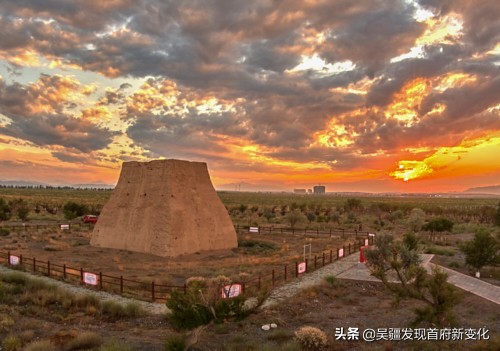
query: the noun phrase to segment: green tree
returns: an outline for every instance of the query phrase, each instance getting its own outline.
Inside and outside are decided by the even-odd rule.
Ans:
[[[10,207],[3,198],[0,198],[0,221],[2,221],[9,220],[11,216],[11,212]]]
[[[466,255],[466,264],[474,268],[479,272],[481,268],[487,265],[497,263],[500,258],[499,249],[500,251],[500,245],[497,239],[492,236],[486,229],[480,228],[475,234],[474,239],[460,245],[460,250]]]
[[[418,208],[413,208],[410,213],[408,220],[408,224],[410,229],[414,232],[416,232],[420,231],[425,220],[425,213],[422,209]]]
[[[366,251],[366,255],[372,275],[380,279],[387,288],[394,293],[397,300],[407,298],[415,299],[422,302],[423,306],[415,309],[415,325],[425,322],[440,326],[447,325],[453,322],[454,318],[453,309],[458,301],[458,296],[454,287],[447,283],[447,274],[437,269],[433,269],[432,274],[428,274],[422,266],[417,252],[414,248],[414,240],[406,240],[402,242],[395,242],[391,235],[381,235],[376,237],[375,248]],[[399,283],[392,283],[389,278],[394,275]]]
[[[349,211],[361,209],[362,207],[362,203],[360,199],[352,198],[348,198],[345,204],[346,211],[347,210]]]
[[[266,218],[266,219],[268,223],[271,219],[275,218],[275,214],[273,210],[271,208],[267,207],[265,207],[263,211],[263,217]]]
[[[300,210],[296,209],[293,211],[289,212],[286,216],[287,221],[290,223],[291,228],[294,228],[296,224],[300,222],[304,222],[306,219],[306,218],[302,212]]]
[[[310,223],[316,220],[316,215],[312,212],[308,212],[307,215],[307,219],[309,222]]]
[[[454,223],[450,220],[446,218],[440,217],[436,217],[438,218],[434,218],[423,226],[422,229],[428,231],[434,232],[438,232],[451,231],[454,225]]]
[[[18,205],[16,211],[18,218],[22,221],[27,221],[30,210],[26,201],[21,199],[22,200],[18,202]]]
[[[70,220],[84,215],[88,212],[88,209],[86,205],[73,202],[70,201],[65,204],[63,208],[63,212],[66,219]]]
[[[500,226],[500,201],[497,206],[496,211],[494,217],[494,221],[495,225]]]

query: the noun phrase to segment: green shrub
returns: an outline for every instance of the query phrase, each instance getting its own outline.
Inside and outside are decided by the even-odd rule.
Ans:
[[[66,348],[69,350],[82,350],[93,349],[100,346],[102,343],[102,339],[100,335],[96,333],[92,332],[85,332],[75,337],[73,340],[72,340],[67,343]]]
[[[39,340],[30,343],[22,350],[25,351],[55,351],[56,349],[53,343],[49,340]]]
[[[101,310],[102,314],[114,320],[115,320],[121,319],[127,316],[126,313],[124,306],[121,304],[111,300],[107,300],[103,302],[101,306]]]
[[[251,312],[244,309],[245,296],[241,295],[235,298],[229,299],[220,299],[220,290],[222,286],[230,282],[227,277],[220,276],[214,279],[208,280],[199,277],[189,278],[186,282],[186,292],[178,290],[174,290],[166,304],[172,312],[169,317],[174,326],[180,329],[191,329],[201,325],[209,323],[210,321],[221,322],[229,318],[242,319]]]
[[[184,351],[186,348],[186,341],[184,336],[180,334],[174,334],[166,338],[166,340],[164,350],[167,351]]]
[[[452,250],[451,249],[439,248],[435,246],[430,246],[432,247],[428,247],[425,252],[427,254],[431,254],[445,256],[450,256],[450,257],[455,255],[455,252]]]
[[[8,335],[2,342],[1,347],[2,345],[1,349],[7,351],[16,351],[21,349],[21,340],[17,337],[12,335]]]
[[[4,237],[9,235],[10,233],[9,229],[5,228],[0,228],[0,237]]]
[[[242,240],[238,243],[238,247],[246,249],[247,251],[256,252],[266,252],[278,250],[275,244],[271,243],[263,242],[255,240]]]
[[[133,349],[131,346],[115,341],[108,341],[97,350],[100,351],[133,351]]]
[[[140,316],[144,315],[145,312],[140,304],[136,302],[129,302],[124,306],[124,310],[126,317],[131,318],[139,317]]]
[[[453,268],[460,268],[461,266],[461,264],[455,261],[453,261],[449,263],[448,266],[448,267]]]

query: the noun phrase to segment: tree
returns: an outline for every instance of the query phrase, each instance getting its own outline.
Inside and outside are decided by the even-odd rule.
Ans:
[[[500,258],[500,245],[497,239],[495,239],[485,228],[480,228],[475,234],[475,236],[473,240],[466,242],[460,245],[460,250],[466,255],[466,264],[474,268],[479,272],[481,268],[487,265],[496,263]]]
[[[274,211],[270,208],[269,207],[265,207],[263,211],[263,217],[266,218],[267,222],[268,222],[273,218],[275,217]]]
[[[353,210],[357,210],[362,208],[362,204],[360,199],[352,198],[348,198],[345,205],[346,210],[352,211]]]
[[[17,213],[18,218],[22,221],[27,221],[30,210],[28,206],[28,203],[24,200],[20,199],[18,202],[16,211]]]
[[[86,205],[80,204],[75,203],[70,201],[65,204],[63,208],[63,211],[65,218],[69,220],[82,216],[88,212],[88,209]]]
[[[286,217],[292,228],[294,228],[296,224],[300,222],[304,222],[306,218],[305,217],[298,209],[295,209],[295,210],[288,213]]]
[[[424,225],[422,229],[433,232],[438,232],[451,231],[454,225],[454,223],[450,220],[446,218],[440,217],[436,217],[438,218],[434,218],[430,221]]]
[[[500,201],[497,206],[497,207],[494,217],[494,222],[496,226],[500,226]]]
[[[428,274],[422,266],[417,252],[414,248],[415,241],[410,237],[401,242],[395,242],[391,235],[381,235],[376,238],[376,247],[366,251],[366,255],[372,275],[380,279],[387,288],[394,293],[397,299],[411,298],[423,302],[423,307],[416,308],[414,324],[425,322],[440,326],[452,323],[454,319],[453,308],[458,301],[458,296],[454,287],[447,283],[447,274],[437,269],[433,269],[432,274]],[[394,274],[399,284],[390,282],[389,277]]]
[[[2,221],[9,220],[11,216],[11,212],[10,208],[3,198],[0,198],[0,221]]]
[[[417,232],[420,231],[425,220],[425,213],[422,209],[418,208],[415,208],[411,210],[410,215],[408,219],[408,224],[410,228],[413,232]]]
[[[316,217],[316,215],[312,212],[308,212],[307,215],[307,219],[309,222],[310,223],[314,221],[315,221]]]

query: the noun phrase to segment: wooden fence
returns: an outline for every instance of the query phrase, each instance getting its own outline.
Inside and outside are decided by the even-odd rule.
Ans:
[[[169,285],[159,284],[154,281],[139,281],[118,276],[107,275],[102,272],[93,272],[80,267],[72,267],[55,262],[38,260],[34,257],[13,254],[9,252],[0,252],[0,264],[30,272],[37,273],[73,284],[84,285],[91,289],[104,291],[142,300],[157,302],[166,302],[172,290],[178,290],[186,292],[186,285]],[[281,269],[274,269],[265,273],[260,272],[257,276],[241,282],[234,282],[241,284],[243,293],[249,296],[255,296],[263,289],[273,288],[297,277],[302,274],[306,274],[359,251],[362,246],[373,244],[373,235],[368,235],[363,238],[358,238],[341,247],[332,250],[325,250],[311,258],[301,262],[296,261],[289,264],[284,264]],[[91,285],[85,279],[88,274],[93,278]],[[305,261],[305,272],[300,273],[299,266],[303,267]]]

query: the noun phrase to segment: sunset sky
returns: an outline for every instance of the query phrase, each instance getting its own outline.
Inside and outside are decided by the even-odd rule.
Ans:
[[[0,180],[29,180],[53,184],[116,183],[122,162],[172,158],[207,162],[215,188],[234,190],[237,183],[243,190],[288,190],[322,184],[330,191],[409,192],[460,191],[474,186],[500,185],[500,3],[496,0],[419,0],[336,0],[174,1],[152,0],[8,0],[0,2]]]

